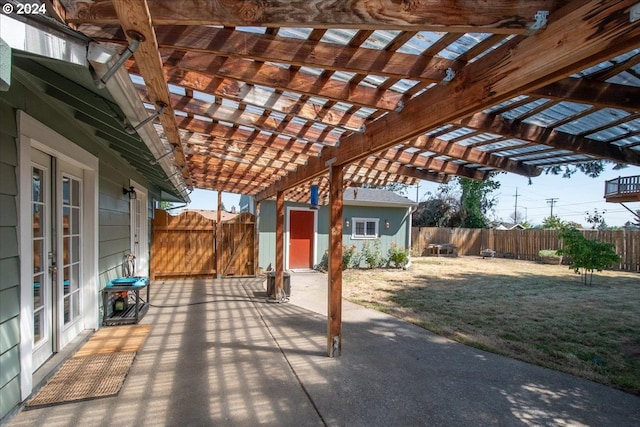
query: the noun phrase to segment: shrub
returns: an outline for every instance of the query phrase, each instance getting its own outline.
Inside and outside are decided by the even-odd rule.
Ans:
[[[388,259],[390,264],[397,268],[402,268],[406,266],[409,260],[409,252],[403,248],[399,247],[394,241],[388,251]]]
[[[354,245],[351,246],[343,245],[342,262],[342,269],[343,271],[347,269],[352,266],[354,261],[358,259],[357,254],[356,246]]]
[[[380,249],[380,244],[379,239],[375,239],[372,246],[369,241],[364,241],[362,249],[362,258],[364,261],[367,268],[376,268],[382,266],[384,262]]]
[[[560,233],[560,237],[563,242],[564,247],[556,252],[562,255],[567,255],[571,261],[570,268],[574,269],[575,273],[580,273],[583,284],[587,285],[592,283],[593,275],[594,270],[601,271],[605,267],[619,261],[619,257],[614,250],[614,245],[609,243],[588,239],[578,230],[574,228],[566,228]]]
[[[557,252],[559,251],[553,250],[540,250],[538,254],[542,263],[551,264],[559,264],[562,260],[562,255]]]

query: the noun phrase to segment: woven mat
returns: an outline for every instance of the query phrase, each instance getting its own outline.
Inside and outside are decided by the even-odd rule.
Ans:
[[[92,399],[116,395],[122,386],[127,374],[136,354],[135,352],[118,352],[107,354],[98,354],[70,358],[26,406],[30,408],[60,404],[75,401]]]
[[[71,359],[67,360],[59,370],[26,406],[32,408],[117,395],[122,386],[135,357],[136,353],[144,343],[151,329],[151,325],[131,325],[115,327],[105,327],[96,332],[80,349]]]
[[[96,354],[105,354],[117,352],[137,352],[145,341],[151,329],[151,325],[131,325],[129,326],[105,327],[97,331],[91,338],[73,357],[79,357]]]

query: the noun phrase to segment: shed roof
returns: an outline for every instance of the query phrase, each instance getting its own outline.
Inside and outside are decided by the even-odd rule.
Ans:
[[[281,1],[204,2],[192,0],[151,0],[136,2],[101,0],[54,0],[60,19],[97,41],[123,45],[135,37],[144,39],[126,66],[149,111],[167,105],[154,126],[174,154],[176,170],[191,187],[250,194],[262,200],[284,190],[289,200],[305,200],[309,184],[328,172],[329,164],[344,168],[345,186],[382,185],[392,181],[412,184],[421,179],[445,183],[452,175],[484,180],[492,171],[505,171],[532,177],[547,168],[602,159],[640,166],[640,21],[632,18],[637,1],[508,0],[496,2],[426,0],[407,2],[384,0],[378,2],[321,0],[311,2]]]
[[[391,206],[406,207],[415,206],[418,204],[406,197],[384,189],[360,188],[346,188],[343,193],[343,200],[345,205],[370,206]]]

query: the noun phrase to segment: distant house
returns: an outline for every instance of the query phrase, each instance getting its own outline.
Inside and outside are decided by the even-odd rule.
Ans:
[[[514,224],[515,223],[511,223],[499,222],[501,223],[496,223],[490,228],[493,228],[497,230],[522,230],[527,228],[518,223]]]
[[[409,199],[387,190],[360,188],[347,188],[343,195],[344,206],[343,211],[343,245],[355,245],[359,251],[366,242],[372,242],[378,239],[381,253],[385,255],[393,243],[406,249],[411,248],[411,211],[417,204]],[[328,206],[319,206],[319,210],[313,210],[306,204],[285,202],[285,269],[309,269],[319,264],[328,248]],[[267,200],[260,203],[259,242],[259,267],[266,268],[275,264],[275,238],[276,222],[275,201]],[[241,209],[248,209],[250,203],[246,197],[240,200]]]
[[[217,221],[217,210],[190,209],[185,209],[179,212],[195,212],[210,220]],[[238,214],[234,212],[228,212],[223,210],[220,214],[221,214],[221,221],[227,221],[232,219],[238,216]]]

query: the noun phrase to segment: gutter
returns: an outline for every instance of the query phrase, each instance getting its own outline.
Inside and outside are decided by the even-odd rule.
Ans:
[[[122,110],[128,121],[134,125],[141,123],[149,118],[149,114],[138,94],[128,73],[124,67],[120,67],[106,83],[106,87]],[[153,125],[153,121],[149,121],[138,129],[137,132],[171,182],[186,203],[190,203],[188,187],[182,175],[172,160],[170,145],[163,143]],[[87,59],[92,68],[92,72],[98,76],[103,76],[119,58],[119,50],[108,47],[104,44],[89,42]]]

